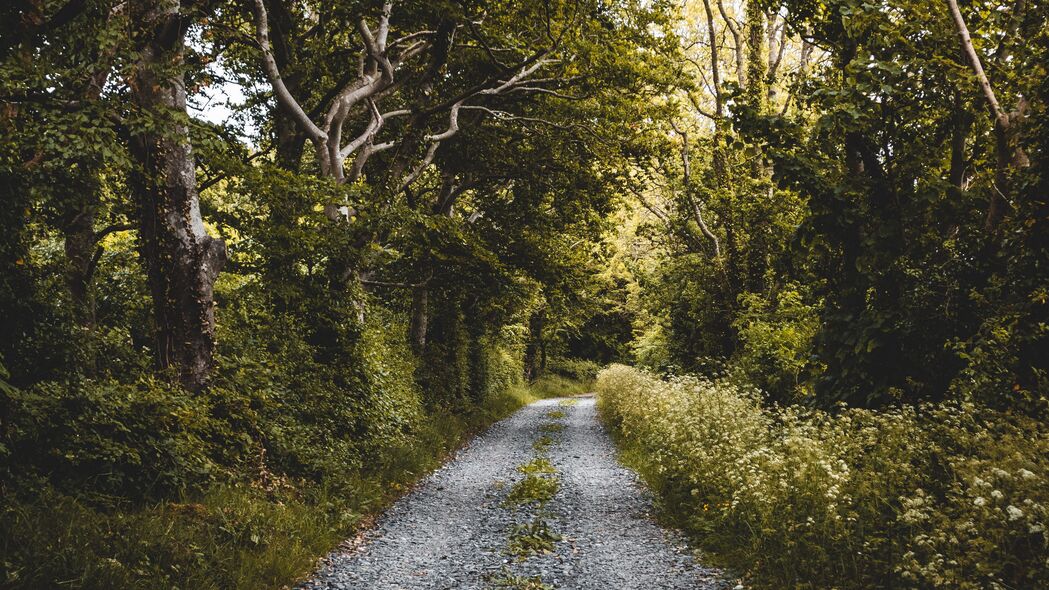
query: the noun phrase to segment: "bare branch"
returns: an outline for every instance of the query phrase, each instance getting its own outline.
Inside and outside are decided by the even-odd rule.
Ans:
[[[723,0],[717,0],[718,10],[725,21],[734,39],[737,74],[737,79],[740,87],[746,86],[746,71],[744,63],[743,44],[741,37],[741,32],[735,21],[728,16],[725,9]]]
[[[703,0],[705,11],[708,30],[711,58],[711,72],[713,83],[713,89],[716,106],[716,114],[718,119],[722,118],[724,111],[723,112],[722,96],[720,86],[719,61],[718,57],[716,31],[714,27],[714,18],[710,3],[710,0]]]
[[[296,121],[303,130],[316,142],[325,142],[328,135],[312,121],[290,92],[284,83],[271,50],[268,31],[268,19],[263,0],[255,0],[254,4],[256,36],[256,40],[262,53],[264,70],[273,88],[275,97],[282,108],[286,110]]]

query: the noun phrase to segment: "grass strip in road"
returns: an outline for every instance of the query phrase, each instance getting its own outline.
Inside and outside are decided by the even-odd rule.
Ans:
[[[512,527],[507,552],[508,554],[522,560],[530,556],[552,554],[555,550],[555,543],[562,540],[561,536],[550,529],[549,525],[541,516],[537,516],[531,522],[523,524],[517,524]]]
[[[548,435],[541,435],[537,440],[533,442],[533,449],[538,453],[545,453],[554,443],[553,438]]]
[[[560,484],[556,477],[538,475],[530,473],[512,487],[510,492],[504,501],[504,505],[508,507],[515,507],[534,504],[541,506],[546,504],[558,491]]]
[[[517,467],[518,471],[524,474],[555,474],[556,470],[547,458],[543,457],[538,457],[528,462]]]
[[[539,431],[543,433],[557,433],[562,432],[565,428],[565,424],[558,422],[553,422],[549,423],[545,423],[539,426]]]
[[[513,574],[505,565],[501,573],[490,580],[491,588],[495,589],[530,590],[553,590],[553,586],[543,583],[540,576],[536,576],[526,577]]]

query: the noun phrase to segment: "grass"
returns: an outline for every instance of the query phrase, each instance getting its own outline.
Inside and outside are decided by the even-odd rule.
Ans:
[[[540,432],[549,434],[558,433],[564,430],[566,427],[563,423],[557,422],[551,422],[542,424],[538,427]]]
[[[531,461],[517,467],[518,471],[524,474],[552,474],[557,473],[555,469],[546,457],[537,457]]]
[[[374,457],[368,471],[349,473],[326,489],[294,484],[282,490],[264,490],[246,483],[215,486],[207,492],[144,505],[128,505],[115,500],[87,501],[45,489],[32,496],[16,498],[0,487],[0,589],[41,588],[159,590],[178,588],[208,590],[281,588],[295,583],[313,570],[318,557],[328,552],[409,488],[418,478],[440,465],[445,458],[475,433],[532,401],[563,393],[560,378],[553,383],[545,379],[530,387],[515,386],[465,417],[443,412],[432,416],[411,445],[385,450],[381,457]],[[517,493],[524,501],[544,497],[554,483],[531,483]],[[534,462],[534,469],[545,468],[540,462]]]
[[[554,444],[554,440],[548,435],[544,434],[537,439],[533,442],[533,449],[538,453],[544,453]]]
[[[546,417],[553,420],[556,420],[564,418],[568,415],[564,410],[553,410],[546,413]]]
[[[592,382],[580,381],[571,379],[558,375],[546,375],[532,383],[530,387],[534,394],[538,395],[542,398],[574,396],[586,394],[592,391]]]
[[[530,473],[514,485],[504,501],[504,505],[511,507],[532,504],[543,505],[551,499],[559,488],[559,480],[554,477],[546,477]]]
[[[492,588],[502,589],[525,590],[553,590],[553,586],[543,583],[540,576],[523,577],[513,574],[505,565],[503,571],[497,576],[492,578],[490,581]]]

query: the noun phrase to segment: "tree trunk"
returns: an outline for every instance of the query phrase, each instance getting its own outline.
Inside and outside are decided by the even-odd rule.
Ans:
[[[131,150],[136,164],[131,185],[138,207],[140,248],[151,289],[156,327],[156,364],[159,369],[173,368],[182,384],[191,391],[199,391],[205,384],[213,365],[215,319],[214,314],[213,285],[226,259],[225,243],[208,235],[201,218],[195,172],[195,158],[190,145],[183,66],[184,35],[189,24],[178,3],[154,0],[134,3],[131,21],[139,24],[140,55],[131,83],[133,103],[151,118],[150,124],[132,131]]]
[[[949,180],[954,187],[961,189],[966,185],[968,160],[966,156],[966,147],[973,123],[973,117],[965,107],[962,95],[959,91],[955,97],[954,111],[952,117],[951,164],[950,162]]]
[[[90,284],[94,265],[94,253],[96,242],[94,227],[96,208],[92,205],[85,205],[69,219],[63,228],[66,261],[65,280],[70,297],[75,332],[72,336],[75,347],[75,364],[78,372],[89,376],[95,374],[96,366],[94,339],[94,333],[96,322],[96,309],[93,289]]]
[[[545,310],[539,310],[532,315],[529,321],[529,338],[525,349],[524,364],[525,377],[527,381],[533,381],[541,376],[546,364],[546,354],[543,333],[545,325]]]
[[[411,309],[410,338],[411,349],[418,355],[421,355],[425,351],[428,325],[428,310],[429,288],[424,284],[413,287],[413,296]]]

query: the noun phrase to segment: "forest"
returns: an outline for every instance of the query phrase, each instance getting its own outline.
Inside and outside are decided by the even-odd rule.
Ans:
[[[682,531],[702,559],[724,570],[732,588],[1034,589],[1049,585],[1049,4],[1029,0],[10,0],[0,10],[0,588],[283,589],[307,580],[320,557],[374,524],[375,518],[487,428],[539,399],[596,393],[596,412],[625,463],[652,489],[660,521]],[[490,587],[553,588],[540,580],[509,578]]]

